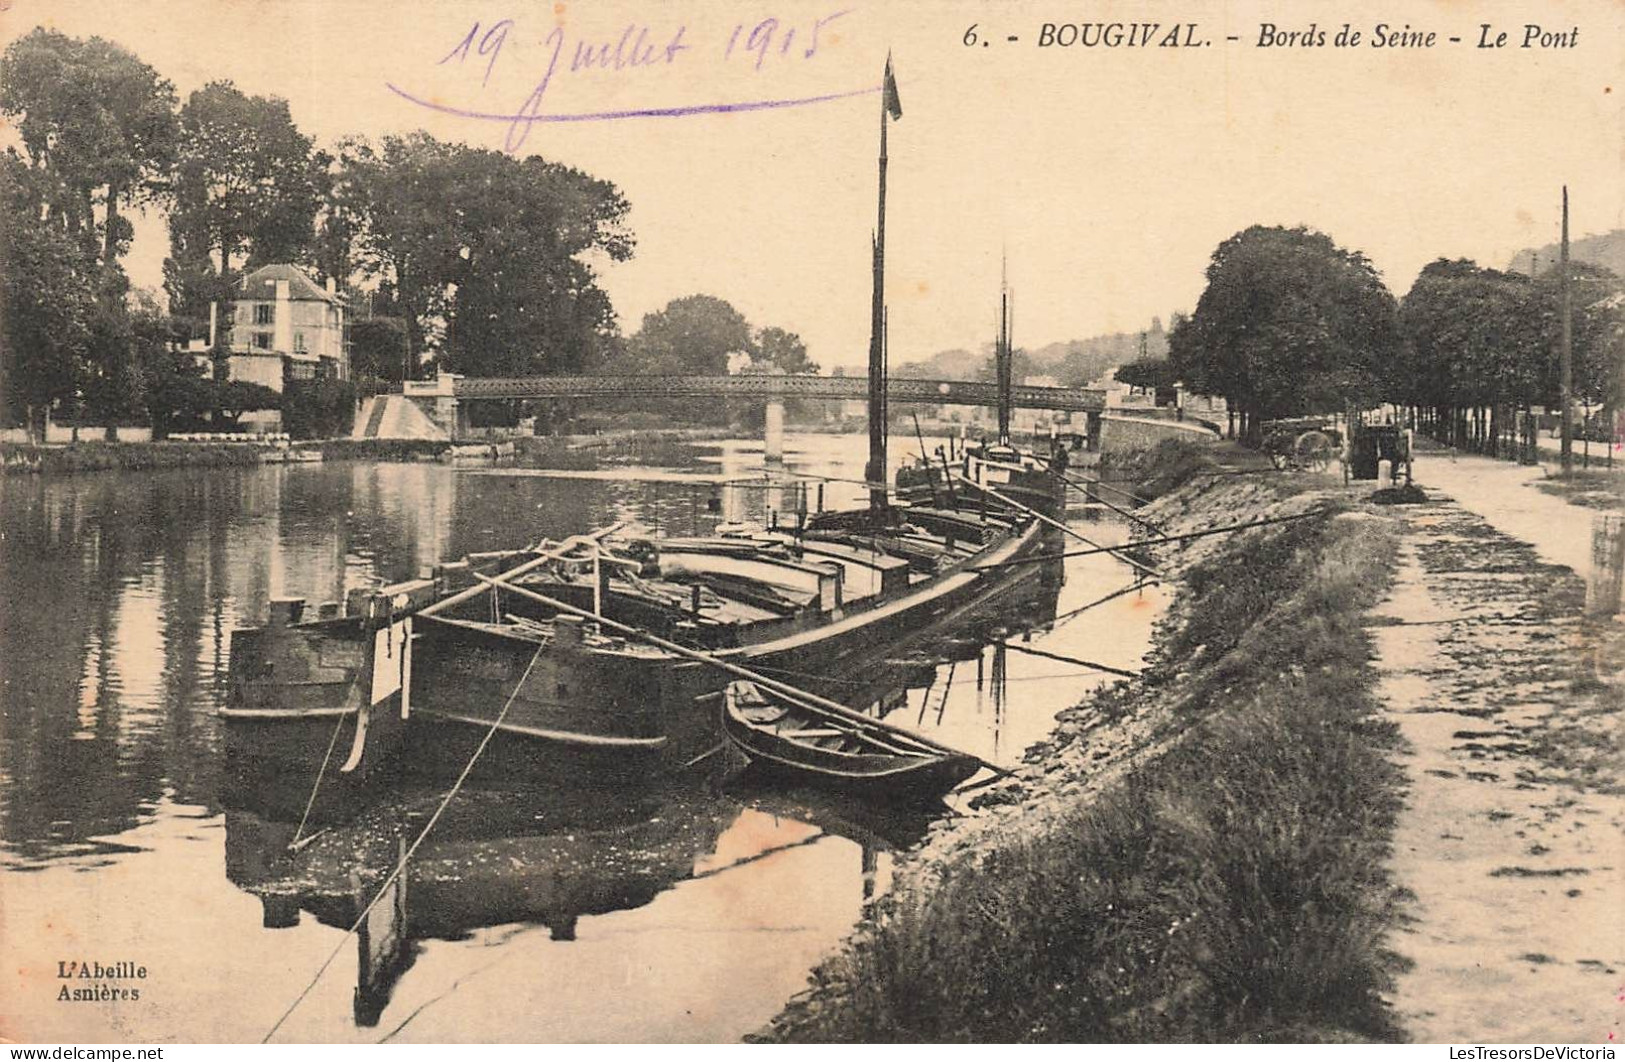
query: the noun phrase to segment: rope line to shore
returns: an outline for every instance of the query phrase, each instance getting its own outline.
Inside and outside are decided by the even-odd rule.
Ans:
[[[1117,513],[1150,529],[1158,534],[1164,533],[1162,526],[1133,512],[1133,511],[1096,496],[1091,500],[1108,508]],[[1076,489],[1083,490],[1088,499],[1091,487],[1106,485],[1099,482],[1074,478],[1063,472],[1057,472],[1061,479]]]
[[[1308,512],[1209,529],[1177,535],[1152,537],[1132,540],[1119,546],[1065,551],[1035,555],[1014,560],[970,566],[965,570],[992,570],[1048,562],[1065,558],[1103,554],[1117,554],[1124,550],[1146,545],[1156,545],[1184,541],[1207,536],[1291,522],[1330,514],[1331,508],[1319,508]]]
[[[337,719],[325,754],[293,839],[289,844],[290,849],[294,848],[299,842],[318,793],[346,714],[341,712]],[[358,708],[357,713],[357,725],[360,726],[360,713]]]
[[[1133,545],[1110,547],[1103,547],[1071,527],[1013,499],[998,491],[956,473],[954,478],[965,484],[1054,528],[1071,537],[1078,539],[1099,552],[1111,553],[1123,562],[1159,580],[1166,578],[1155,567],[1135,559],[1124,551]],[[1019,562],[1012,561],[995,564],[970,566],[965,570],[990,570],[1001,567],[1011,566]],[[1049,554],[1048,559],[1066,556],[1066,553]]]
[[[1152,580],[1136,579],[1136,581],[1113,592],[1057,616],[1051,621],[1052,625],[1058,625],[1088,610],[1127,594],[1144,588],[1150,585],[1160,585]]]
[[[537,649],[499,714],[495,718],[468,762],[425,826],[380,887],[373,898],[360,913],[309,982],[262,1038],[261,1043],[267,1043],[315,987],[347,942],[358,930],[373,909],[405,870],[411,858],[437,823],[448,805],[460,790],[474,766],[493,738],[529,677],[545,646],[538,645]]]
[[[1139,672],[1128,670],[1038,649],[1015,642],[1004,642],[1003,645],[1008,649],[1040,657],[1129,678],[1139,678]]]

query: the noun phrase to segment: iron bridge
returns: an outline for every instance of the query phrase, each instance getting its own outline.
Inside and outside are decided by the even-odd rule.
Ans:
[[[460,400],[638,396],[840,400],[867,400],[867,378],[800,375],[743,374],[710,376],[661,375],[544,376],[517,378],[456,378],[452,394]],[[998,407],[998,389],[995,383],[894,378],[888,381],[888,402]],[[1105,406],[1103,390],[1022,385],[1011,388],[1012,404],[1018,408],[1066,411],[1100,412]]]

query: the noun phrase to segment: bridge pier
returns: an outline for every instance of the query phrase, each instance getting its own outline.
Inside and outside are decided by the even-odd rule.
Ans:
[[[433,423],[442,429],[450,440],[466,439],[468,426],[468,412],[466,404],[459,399],[456,392],[457,382],[464,378],[456,374],[441,373],[431,380],[408,380],[403,383],[402,392],[405,398],[415,403]]]
[[[766,402],[764,420],[764,438],[765,460],[767,464],[782,464],[784,456],[784,436],[785,406],[782,399],[774,398]]]

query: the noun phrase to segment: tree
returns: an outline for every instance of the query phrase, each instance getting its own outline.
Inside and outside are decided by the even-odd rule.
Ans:
[[[181,143],[173,190],[173,206],[169,220],[173,271],[183,284],[265,264],[302,261],[314,244],[319,185],[326,162],[314,154],[312,141],[295,127],[285,99],[245,95],[229,81],[216,81],[192,93],[180,112]]]
[[[356,405],[356,388],[349,380],[313,379],[287,381],[281,401],[283,429],[296,438],[330,438],[348,435],[352,429]]]
[[[148,410],[155,438],[161,438],[177,430],[188,430],[198,427],[205,416],[216,408],[216,386],[195,358],[183,352],[160,348],[152,352],[143,365]]]
[[[247,411],[279,409],[282,404],[283,396],[263,385],[244,381],[217,381],[212,382],[209,394],[214,409],[226,420],[234,424]]]
[[[8,421],[26,425],[32,434],[40,431],[52,405],[73,401],[87,370],[94,314],[97,267],[76,238],[36,212],[26,186],[26,167],[15,155],[0,157],[0,401]]]
[[[313,173],[316,181],[320,205],[310,257],[318,273],[346,283],[356,271],[357,246],[364,222],[358,190],[337,156],[318,150],[313,156]]]
[[[196,427],[206,413],[213,411],[213,385],[196,357],[182,349],[197,327],[197,321],[166,315],[153,292],[138,288],[127,300],[125,323],[126,353],[137,376],[134,386],[156,439],[183,427]]]
[[[1256,439],[1259,420],[1368,406],[1382,398],[1401,343],[1396,303],[1367,259],[1362,254],[1340,248],[1328,236],[1308,229],[1253,226],[1219,245],[1207,270],[1208,284],[1192,317],[1179,323],[1170,337],[1170,356],[1177,375],[1199,392],[1222,395],[1243,413],[1244,432]]]
[[[698,294],[673,300],[662,310],[646,315],[639,330],[628,340],[624,371],[652,374],[719,375],[727,372],[729,354],[751,351],[752,332],[744,316],[723,299]]]
[[[770,326],[762,329],[757,333],[752,357],[754,363],[773,367],[787,374],[817,374],[820,367],[809,359],[805,345],[798,335],[777,327]]]
[[[633,240],[624,225],[628,205],[614,185],[533,156],[519,161],[500,153],[447,144],[420,132],[407,137],[385,137],[376,147],[358,138],[341,145],[335,184],[361,272],[387,286],[405,324],[412,363],[436,331],[443,331],[442,364],[473,376],[579,371],[601,358],[615,325],[612,307],[587,259],[595,252],[617,262],[631,257]]]
[[[387,381],[402,380],[406,369],[406,330],[404,322],[398,317],[375,317],[355,320],[349,327],[350,356],[352,375],[358,378],[369,378]]]
[[[1438,259],[1424,268],[1403,301],[1401,319],[1407,343],[1390,381],[1398,400],[1431,412],[1430,419],[1457,445],[1481,446],[1500,437],[1510,424],[1509,409],[1544,401],[1545,352],[1542,343],[1543,318],[1553,311],[1526,275],[1481,268],[1471,261]]]
[[[85,410],[93,423],[117,425],[147,420],[145,384],[133,322],[125,298],[105,295],[97,300],[92,317],[89,355],[81,388]]]
[[[1573,395],[1584,404],[1620,408],[1621,368],[1625,358],[1625,283],[1609,269],[1573,259],[1569,267],[1572,314],[1572,363]],[[1542,390],[1548,398],[1547,404],[1556,404],[1559,387],[1558,345],[1561,325],[1559,279],[1556,267],[1541,275],[1535,285],[1542,308],[1540,344],[1544,370]]]
[[[595,249],[623,259],[630,255],[630,243],[622,243],[619,222],[627,206],[614,186],[536,157],[517,161],[499,152],[464,150],[457,155],[456,229],[460,244],[448,276],[456,291],[446,330],[445,364],[454,371],[478,376],[550,374],[580,372],[599,357],[602,337],[616,326],[612,305],[583,256]]]
[[[1118,367],[1114,374],[1115,379],[1130,386],[1154,392],[1170,390],[1179,379],[1171,362],[1165,358],[1143,358]]]
[[[12,117],[29,163],[40,179],[34,185],[40,217],[75,240],[86,254],[110,268],[128,247],[133,231],[122,210],[161,194],[175,159],[177,129],[174,87],[130,52],[97,36],[82,41],[53,30],[38,28],[9,45],[0,64],[0,113]]]
[[[352,213],[361,218],[354,242],[361,272],[387,288],[390,301],[405,323],[409,356],[414,367],[425,345],[426,333],[436,318],[442,319],[452,297],[444,275],[457,248],[444,215],[452,195],[452,174],[449,160],[455,148],[420,132],[407,137],[385,137],[376,148],[362,138],[351,138],[340,145],[335,194],[342,194]]]
[[[746,318],[722,298],[698,294],[672,300],[661,310],[645,315],[638,331],[626,339],[602,365],[605,372],[650,375],[720,375],[728,372],[730,355],[753,354],[752,330]],[[734,418],[735,406],[727,401],[701,405],[684,399],[607,402],[607,408],[657,412],[676,419],[722,425]]]

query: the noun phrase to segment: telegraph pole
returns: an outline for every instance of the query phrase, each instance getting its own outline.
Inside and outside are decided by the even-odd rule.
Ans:
[[[1569,242],[1569,213],[1568,192],[1565,184],[1562,194],[1562,215],[1559,266],[1561,333],[1560,345],[1561,457],[1561,471],[1566,475],[1572,471],[1573,426],[1572,421],[1572,335]]]

